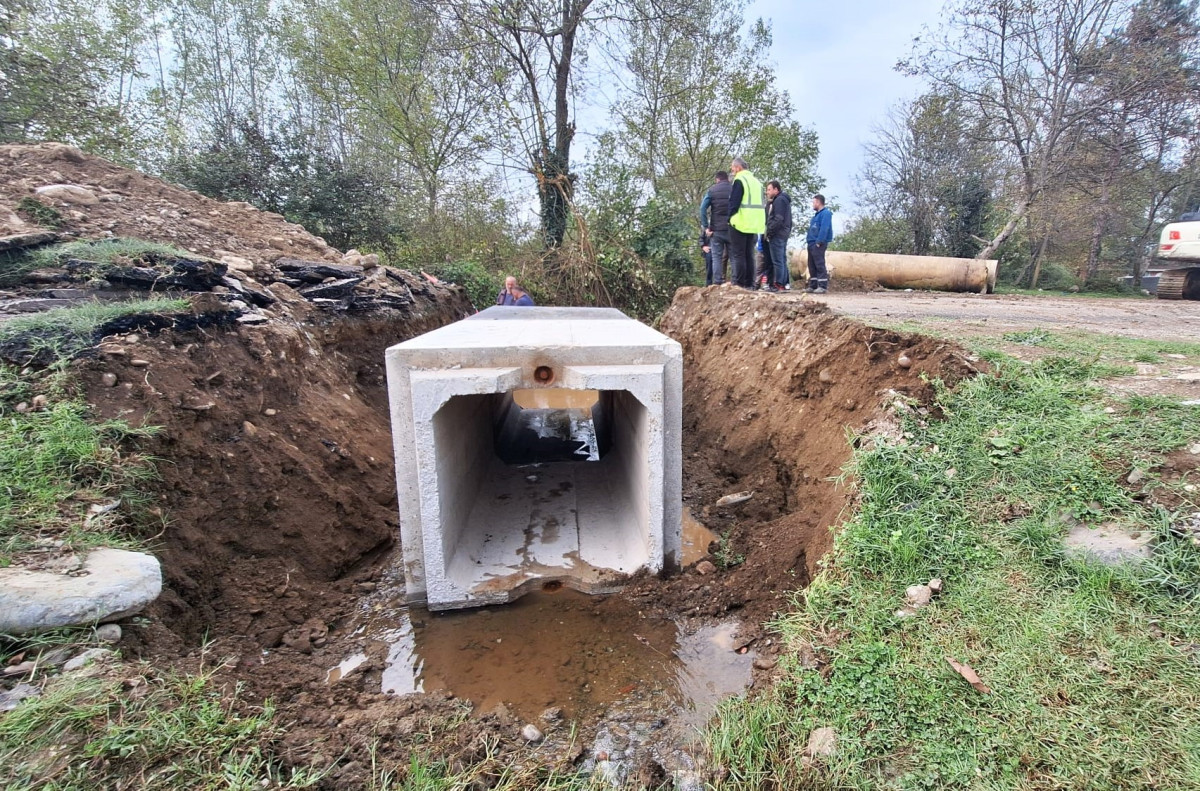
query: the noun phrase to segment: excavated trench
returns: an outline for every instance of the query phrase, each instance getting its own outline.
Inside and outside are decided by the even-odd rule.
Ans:
[[[192,667],[203,655],[227,660],[220,677],[241,683],[252,699],[273,698],[289,723],[284,757],[297,765],[331,759],[340,766],[323,781],[327,788],[362,788],[371,757],[404,765],[421,732],[454,767],[483,758],[486,743],[517,755],[521,723],[537,721],[547,736],[540,763],[592,767],[636,782],[695,765],[695,754],[684,749],[722,696],[739,693],[752,682],[751,660],[779,652],[760,625],[815,574],[851,494],[832,482],[851,455],[846,432],[868,431],[897,394],[920,400],[930,397],[928,377],[955,381],[975,371],[959,348],[932,339],[865,327],[798,298],[710,289],[681,289],[660,327],[684,347],[685,570],[663,579],[641,574],[615,595],[591,596],[553,587],[500,607],[442,615],[404,606],[383,349],[465,315],[466,304],[449,304],[401,319],[342,319],[320,326],[272,326],[109,339],[122,354],[103,353],[80,368],[90,399],[104,415],[164,426],[146,450],[164,460],[151,512],[162,516],[156,551],[163,562],[167,589],[144,624],[130,628],[123,648],[141,656]],[[563,445],[503,443],[511,464],[592,463],[552,455],[583,448],[570,438]],[[517,395],[512,419],[554,422],[592,405],[527,402]],[[719,498],[743,490],[754,495],[737,506],[717,506]],[[717,533],[725,537],[720,557],[710,554]],[[464,699],[473,703],[471,719],[461,720]],[[103,373],[117,373],[118,386],[106,386]],[[584,740],[574,739],[572,721],[583,728]],[[587,451],[604,457],[599,438]],[[562,439],[561,427],[542,434]]]

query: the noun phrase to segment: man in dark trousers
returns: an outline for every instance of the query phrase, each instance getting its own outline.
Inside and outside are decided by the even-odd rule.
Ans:
[[[831,211],[825,205],[824,195],[818,194],[811,199],[814,215],[809,224],[806,240],[807,246],[809,282],[806,292],[820,294],[827,293],[829,280],[825,259],[827,248],[833,237]]]
[[[782,190],[779,181],[773,180],[767,183],[766,192],[768,200],[766,242],[764,249],[768,263],[768,271],[770,278],[769,291],[785,291],[790,278],[787,260],[787,244],[792,228],[792,216],[790,196]]]
[[[748,170],[746,161],[739,156],[732,161],[730,172],[734,175],[730,195],[730,227],[729,231],[731,278],[736,285],[748,289],[754,289],[755,251],[756,236],[766,232],[765,196],[761,182]]]
[[[707,234],[707,229],[702,228],[698,241],[704,263],[705,271],[705,286],[713,285],[713,279],[714,275],[713,266],[713,260],[709,238]]]
[[[706,273],[706,285],[721,285],[724,281],[725,266],[728,259],[730,204],[729,199],[731,188],[727,171],[717,171],[714,178],[714,184],[709,188],[701,202],[700,211],[701,233],[706,238],[709,249],[707,261],[711,261],[711,271]]]

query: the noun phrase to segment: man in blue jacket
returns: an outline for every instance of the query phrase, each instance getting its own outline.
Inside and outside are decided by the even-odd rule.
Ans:
[[[806,292],[820,294],[827,293],[829,280],[825,260],[827,248],[833,237],[832,228],[832,213],[825,205],[825,197],[821,194],[816,194],[811,201],[814,215],[809,224],[806,240],[807,246],[809,282]]]

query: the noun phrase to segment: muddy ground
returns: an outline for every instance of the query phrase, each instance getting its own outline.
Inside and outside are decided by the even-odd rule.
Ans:
[[[535,633],[518,634],[515,660],[481,647],[471,628],[459,642],[424,658],[431,664],[473,660],[515,667],[495,674],[500,690],[475,706],[427,679],[426,694],[385,695],[389,645],[362,637],[365,619],[405,618],[420,629],[426,616],[405,610],[395,577],[397,517],[382,359],[384,347],[459,317],[461,304],[428,302],[422,311],[333,321],[120,336],[104,341],[97,356],[78,363],[89,399],[103,415],[164,426],[146,450],[164,460],[155,506],[167,521],[154,549],[163,562],[167,589],[143,625],[126,629],[125,652],[157,663],[192,667],[201,657],[226,661],[221,678],[244,685],[249,700],[274,699],[288,728],[287,757],[297,765],[338,762],[327,788],[361,788],[372,748],[378,759],[403,765],[412,749],[431,751],[460,766],[479,761],[488,749],[519,754],[545,767],[595,762],[594,745],[611,734],[603,706],[619,695],[635,710],[644,691],[638,673],[658,674],[655,663],[686,644],[686,635],[733,618],[738,626],[727,651],[744,648],[763,656],[759,676],[769,675],[774,647],[763,634],[762,623],[811,579],[854,492],[833,482],[852,452],[846,433],[866,430],[899,395],[921,401],[931,394],[926,377],[955,381],[977,369],[964,352],[948,342],[863,326],[814,303],[723,289],[682,289],[661,325],[683,345],[685,366],[684,503],[705,526],[728,537],[728,550],[675,577],[635,579],[621,594],[563,605],[582,637],[554,651],[582,656],[566,674],[580,692],[541,701],[564,712],[565,720],[539,723],[549,738],[533,754],[518,737],[522,724],[536,718],[527,701],[505,704],[504,691],[531,668],[529,655],[550,651]],[[665,777],[660,743],[638,752],[625,736],[626,777]],[[333,684],[329,673],[354,649],[364,658]],[[717,507],[718,498],[740,490],[754,493],[742,506]],[[658,704],[659,687],[646,684],[642,710]],[[602,631],[610,635],[602,648],[588,641]],[[615,654],[587,663],[582,654]]]

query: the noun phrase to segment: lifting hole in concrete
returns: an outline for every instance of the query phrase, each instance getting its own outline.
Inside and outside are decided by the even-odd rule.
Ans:
[[[534,377],[537,382],[541,384],[548,384],[552,383],[555,377],[553,369],[548,366],[543,365],[536,368],[534,372]]]

